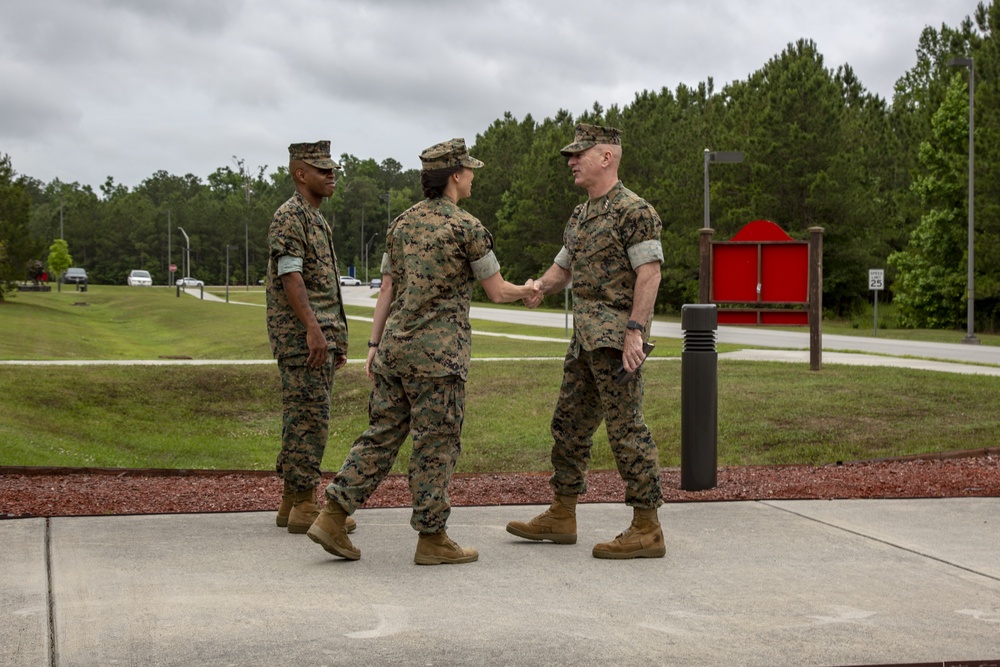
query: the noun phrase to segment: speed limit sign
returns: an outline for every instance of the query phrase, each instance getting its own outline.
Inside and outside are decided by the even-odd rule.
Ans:
[[[884,269],[869,269],[869,289],[879,291],[884,289]]]

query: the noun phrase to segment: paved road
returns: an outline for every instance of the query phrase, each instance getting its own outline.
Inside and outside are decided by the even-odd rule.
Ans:
[[[837,335],[823,335],[823,351],[855,352],[902,357],[915,357],[965,363],[1000,365],[1000,347],[979,345],[935,343]],[[778,331],[767,328],[721,326],[717,335],[717,342],[722,343],[791,350],[809,350],[808,330],[801,332]],[[516,307],[501,309],[472,306],[471,317],[477,319],[568,329],[572,328],[572,314],[533,311]],[[354,305],[374,307],[373,291],[365,287],[343,289],[345,302]],[[684,338],[679,323],[654,322],[650,335],[671,338]]]

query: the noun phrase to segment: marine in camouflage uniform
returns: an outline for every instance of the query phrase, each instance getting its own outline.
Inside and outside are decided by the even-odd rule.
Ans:
[[[284,479],[285,488],[276,523],[292,532],[305,533],[318,513],[315,503],[315,492],[320,479],[320,467],[327,441],[334,373],[346,360],[348,333],[341,297],[336,256],[330,227],[318,209],[323,197],[332,194],[337,166],[331,159],[328,141],[293,145],[289,146],[290,168],[297,190],[275,213],[268,231],[269,260],[266,287],[266,321],[272,351],[279,367],[282,390],[282,441],[276,464],[277,473]]]
[[[659,557],[665,553],[656,511],[663,501],[656,446],[644,419],[641,365],[662,264],[661,221],[651,205],[621,184],[616,175],[621,152],[618,129],[580,123],[574,141],[560,152],[569,159],[576,183],[587,189],[591,198],[576,207],[564,231],[564,245],[541,281],[545,294],[558,292],[572,280],[574,333],[564,364],[564,375],[551,426],[554,443],[550,457],[555,471],[550,481],[556,499],[550,509],[530,522],[510,522],[508,531],[521,537],[565,543],[576,542],[575,508],[578,495],[584,493],[594,434],[601,422],[605,421],[610,447],[626,486],[625,503],[635,509],[633,525],[613,542],[595,546],[594,556],[608,558]],[[616,381],[622,367],[635,373],[623,384]]]
[[[339,526],[343,516],[351,514],[371,496],[389,472],[408,434],[414,440],[408,471],[413,510],[410,525],[420,533],[415,560],[419,564],[463,563],[477,560],[476,549],[458,547],[444,533],[451,509],[447,489],[461,451],[461,436],[465,407],[465,388],[471,357],[470,301],[473,283],[480,280],[493,301],[512,301],[533,294],[532,286],[515,287],[501,278],[491,235],[480,221],[456,205],[459,200],[470,195],[473,171],[483,163],[469,156],[463,139],[455,139],[430,147],[421,154],[423,186],[428,198],[413,206],[390,223],[381,267],[383,281],[374,317],[373,330],[366,370],[374,382],[369,405],[370,426],[354,443],[340,471],[326,489],[327,507],[308,533],[330,553],[353,560],[361,556]],[[434,179],[440,177],[444,186],[435,190]]]

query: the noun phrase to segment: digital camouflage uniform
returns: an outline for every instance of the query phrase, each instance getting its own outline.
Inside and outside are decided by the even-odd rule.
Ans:
[[[275,467],[293,492],[314,489],[320,481],[320,468],[327,441],[336,352],[346,356],[348,337],[347,325],[342,303],[336,257],[330,227],[319,211],[297,192],[274,213],[268,232],[269,265],[266,286],[266,322],[273,355],[277,359],[282,385],[282,443]],[[330,355],[322,368],[311,368],[306,363],[309,354],[305,327],[291,308],[278,273],[278,260],[282,257],[294,257],[302,260],[302,276],[311,306],[326,337]]]
[[[327,497],[351,514],[369,498],[389,472],[408,433],[412,435],[413,447],[408,474],[413,501],[412,528],[424,534],[443,532],[451,511],[447,488],[461,450],[460,439],[464,416],[465,387],[471,356],[471,330],[469,314],[472,285],[500,271],[492,248],[492,237],[480,222],[446,197],[422,200],[394,220],[389,229],[381,270],[392,277],[393,298],[372,370],[375,379],[369,406],[369,428],[355,441],[339,473],[326,490]],[[434,150],[442,147],[454,149],[453,140],[427,150],[421,156],[425,170],[452,166],[434,162]],[[474,168],[483,164],[469,157],[464,166]]]
[[[652,206],[618,182],[605,196],[577,205],[564,230],[564,245],[554,262],[572,273],[574,335],[564,362],[564,377],[550,429],[555,441],[551,456],[555,472],[550,483],[557,495],[574,496],[586,492],[586,476],[593,442],[592,437],[603,419],[606,424],[610,446],[626,488],[625,504],[639,508],[658,508],[662,503],[657,449],[643,416],[643,383],[640,369],[625,386],[615,382],[621,362],[627,323],[631,315],[636,279],[635,268],[652,261],[662,262],[661,221]],[[648,327],[643,340],[648,340]]]

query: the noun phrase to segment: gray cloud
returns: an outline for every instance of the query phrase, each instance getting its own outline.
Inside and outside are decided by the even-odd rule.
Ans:
[[[639,91],[697,85],[712,76],[717,90],[732,80],[743,79],[800,37],[815,40],[830,70],[848,62],[869,90],[890,97],[894,82],[914,64],[917,41],[924,25],[956,25],[975,8],[976,0],[814,0],[766,0],[754,4],[736,0],[635,0],[613,10],[593,0],[471,0],[462,4],[437,0],[175,0],[149,3],[130,0],[0,0],[0,151],[10,154],[16,171],[47,181],[54,178],[98,185],[108,176],[132,186],[159,169],[204,177],[240,156],[251,166],[283,163],[288,142],[330,138],[336,151],[380,160],[391,156],[414,168],[421,148],[453,135],[471,140],[505,112],[541,119],[565,108],[576,115],[594,104],[626,106]]]

